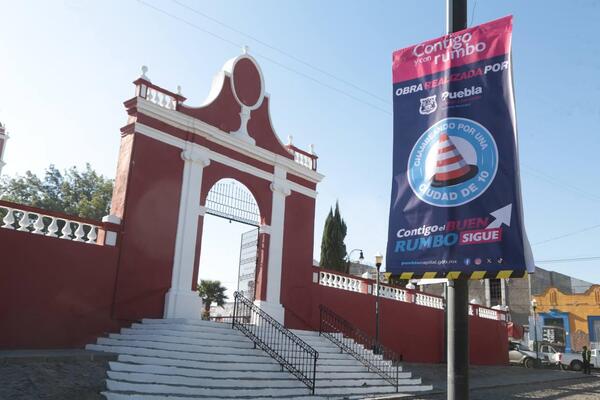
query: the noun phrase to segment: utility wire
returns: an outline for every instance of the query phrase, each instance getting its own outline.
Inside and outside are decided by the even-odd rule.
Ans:
[[[389,105],[389,100],[360,87],[349,81],[342,79],[326,70],[301,59],[296,56],[270,44],[258,38],[229,25],[203,12],[177,0],[170,0],[175,4],[224,27],[234,32],[252,40],[266,47],[290,58],[312,69],[329,77],[354,88],[359,91],[383,102],[387,105]]]
[[[381,108],[381,107],[366,101],[343,90],[319,80],[303,72],[299,71],[273,59],[267,56],[254,52],[253,54],[266,60],[284,69],[294,73],[320,85],[354,100],[369,106],[388,115],[392,115],[391,111]],[[165,10],[150,4],[142,0],[136,0],[141,4],[146,7],[150,8],[160,13],[200,31],[225,42],[237,48],[242,48],[241,44],[226,38],[199,26]]]
[[[592,226],[588,227],[575,231],[551,238],[538,242],[532,244],[532,246],[543,244],[560,239],[578,234],[595,229],[600,228],[600,224],[597,224]]]
[[[473,2],[473,6],[471,12],[471,21],[469,25],[469,26],[473,26],[474,20],[475,11],[477,3],[477,0],[476,0]]]
[[[535,262],[537,263],[552,263],[550,262],[559,263],[578,262],[600,260],[600,256],[592,256],[590,257],[569,258],[559,259],[545,260],[541,260]]]
[[[586,196],[591,199],[596,201],[600,201],[600,196],[596,195],[576,186],[573,185],[546,174],[532,167],[525,164],[522,164],[525,169],[530,171],[526,171],[536,178],[541,179],[553,184],[562,186],[570,188]]]

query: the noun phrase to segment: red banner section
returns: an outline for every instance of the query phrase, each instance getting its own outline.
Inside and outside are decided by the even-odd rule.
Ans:
[[[507,16],[485,24],[449,34],[443,37],[420,43],[417,45],[398,50],[393,53],[393,83],[402,82],[440,72],[450,68],[468,64],[508,53],[511,45],[512,16]]]

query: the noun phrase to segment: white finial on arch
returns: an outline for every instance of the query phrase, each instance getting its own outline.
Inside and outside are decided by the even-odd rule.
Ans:
[[[141,69],[142,73],[140,77],[140,78],[144,79],[148,81],[150,81],[149,77],[145,74],[148,72],[148,67],[146,65],[142,65]]]
[[[287,145],[289,146],[293,145],[293,137],[292,135],[288,135],[288,138],[287,136],[288,141]]]
[[[242,48],[242,54],[247,55],[249,52],[249,46],[245,45]]]

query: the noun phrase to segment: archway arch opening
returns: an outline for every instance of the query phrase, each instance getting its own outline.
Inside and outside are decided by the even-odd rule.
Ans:
[[[207,195],[204,206],[205,212],[202,229],[199,264],[198,269],[198,285],[203,280],[218,280],[226,289],[227,298],[225,307],[220,308],[213,304],[210,310],[210,318],[228,317],[232,312],[231,303],[233,299],[233,292],[237,290],[251,300],[255,300],[256,272],[258,263],[259,229],[261,222],[260,208],[250,189],[238,180],[230,178],[223,178],[213,184]]]

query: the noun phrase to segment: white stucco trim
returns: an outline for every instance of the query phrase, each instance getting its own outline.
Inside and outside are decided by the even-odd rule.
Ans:
[[[194,270],[195,253],[198,225],[200,191],[201,189],[203,169],[210,164],[210,159],[207,151],[188,143],[180,155],[184,162],[182,185],[178,217],[178,221],[175,245],[175,253],[173,263],[171,289],[166,293],[164,318],[186,318],[197,319],[201,317],[202,301],[198,295],[191,290]]]
[[[139,133],[164,143],[178,148],[183,149],[187,146],[207,152],[209,158],[212,160],[269,181],[273,181],[273,174],[253,166],[244,163],[208,149],[199,145],[191,143],[168,134],[156,129],[140,123],[135,123],[135,132]],[[286,183],[290,189],[296,192],[312,198],[317,198],[317,192],[301,185],[286,179]]]
[[[202,121],[177,111],[166,109],[142,98],[138,98],[137,108],[138,112],[166,123],[174,127],[188,131],[203,137],[213,142],[272,166],[278,165],[283,167],[295,175],[314,183],[320,182],[324,177],[324,175],[298,164],[294,161],[285,157],[275,154],[265,149],[254,145],[250,145],[245,141],[237,138],[217,128]]]
[[[281,316],[281,320],[276,318],[279,322],[283,323],[283,308],[281,305],[281,281],[283,257],[283,242],[285,219],[285,199],[292,192],[287,183],[286,177],[287,171],[281,167],[276,166],[274,172],[273,182],[271,184],[271,189],[273,193],[272,202],[272,209],[270,231],[270,237],[268,253],[267,283],[266,302],[265,306],[274,311],[281,306],[281,312],[275,313]]]

